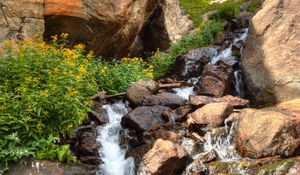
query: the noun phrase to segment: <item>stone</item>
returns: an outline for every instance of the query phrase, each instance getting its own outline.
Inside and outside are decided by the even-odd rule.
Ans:
[[[240,28],[248,28],[249,26],[250,21],[253,16],[253,13],[249,12],[242,12],[238,15],[237,20],[237,27]]]
[[[117,0],[113,1],[109,0],[96,1],[86,0],[47,0],[45,3],[45,22],[46,30],[44,36],[48,39],[53,35],[63,33],[69,33],[69,38],[73,44],[80,42],[86,44],[88,48],[94,50],[96,55],[101,55],[108,58],[126,56],[130,51],[145,22],[150,18],[154,11],[161,2],[163,0],[139,0],[135,1],[129,0]]]
[[[172,72],[171,77],[176,79],[183,80],[187,80],[191,78],[192,77],[198,77],[202,74],[203,68],[206,65],[211,61],[210,57],[212,54],[209,48],[199,48],[197,49],[193,49],[182,55],[177,57],[173,67],[170,72]]]
[[[250,31],[243,50],[242,57],[242,65],[245,77],[245,80],[249,95],[254,104],[261,104],[261,105],[280,102],[300,97],[300,76],[299,72],[300,60],[300,42],[299,44],[300,36],[300,13],[299,9],[300,3],[298,0],[265,0],[262,5],[261,9],[259,9],[250,22]]]
[[[145,107],[147,106],[141,106],[143,107],[138,107],[133,110],[127,114],[123,117],[122,116],[121,124],[123,127],[136,130],[138,133],[149,130],[151,128],[164,123],[162,116],[163,112],[170,109],[170,108],[163,106],[151,106]]]
[[[233,69],[228,65],[221,61],[218,61],[215,65],[211,64],[207,64],[204,68],[202,74],[194,88],[194,90],[197,94],[198,95],[205,95],[217,97],[221,97],[228,94],[232,94],[233,89],[232,85],[233,75]]]
[[[142,103],[142,101],[145,96],[154,94],[158,92],[159,88],[158,84],[153,80],[149,80],[143,79],[134,83],[130,86],[126,92],[126,95],[130,102],[135,105],[141,105]]]
[[[155,10],[153,14],[144,27],[140,35],[140,39],[145,51],[156,51],[157,49],[164,50],[168,49],[172,43],[181,38],[181,36],[189,32],[193,27],[193,23],[188,17],[180,8],[179,1],[177,0],[163,0]]]
[[[191,104],[197,106],[201,106],[212,103],[221,102],[227,102],[232,106],[238,108],[243,107],[247,107],[249,104],[249,100],[240,98],[239,97],[235,97],[230,95],[226,95],[221,98],[218,98],[206,96],[190,96],[189,100]]]
[[[173,93],[159,93],[161,94],[154,95],[150,95],[144,96],[143,100],[142,101],[142,105],[145,106],[150,106],[159,105],[171,107],[175,108],[184,105],[186,102],[186,100],[177,95]]]
[[[300,141],[300,113],[287,109],[283,109],[284,103],[283,106],[274,107],[261,109],[245,109],[241,111],[236,130],[235,140],[238,152],[243,156],[253,158],[258,158],[270,156],[284,156],[282,157],[292,156],[299,147]],[[299,103],[295,106],[297,111],[298,109],[299,111],[300,105]]]
[[[163,129],[158,129],[160,130],[157,130],[151,133],[151,134],[154,138],[154,139],[158,140],[157,139],[169,140],[175,142],[176,142],[181,139],[181,136],[178,134],[172,131],[168,131]]]
[[[11,0],[0,0],[0,43],[7,39],[10,39],[14,41],[22,40],[27,39],[34,39],[34,35],[43,36],[44,30],[44,0],[21,0],[17,1]]]
[[[224,120],[233,112],[233,108],[229,103],[225,102],[220,102],[222,103],[211,103],[206,105],[201,108],[190,114],[189,114],[194,124],[201,125],[207,125],[211,127],[219,127],[224,125]]]
[[[173,110],[167,111],[164,112],[163,115],[166,119],[167,121],[171,121],[175,120],[175,122],[181,122],[185,120],[186,120],[186,115],[191,112],[194,108],[192,105],[186,105],[182,106]]]
[[[96,127],[92,125],[88,125],[90,126],[83,126],[78,128],[74,131],[72,140],[74,141],[72,144],[74,154],[81,162],[91,164],[98,165],[100,162],[100,156],[98,150],[99,152],[100,144],[97,142],[96,137],[97,137],[96,132]]]
[[[163,175],[172,175],[180,173],[191,160],[187,153],[185,149],[169,140],[157,139],[153,145],[152,149],[147,152],[144,156],[141,162],[138,166],[138,171],[137,169],[138,174],[142,174]]]

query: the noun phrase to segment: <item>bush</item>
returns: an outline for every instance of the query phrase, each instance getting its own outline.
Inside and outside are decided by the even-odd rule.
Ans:
[[[188,50],[201,47],[206,47],[212,43],[214,38],[221,32],[223,28],[223,23],[214,21],[209,23],[203,28],[196,32],[189,35],[183,36],[180,40],[175,43],[171,45],[169,52],[161,52],[159,51],[154,54],[150,59],[150,64],[154,66],[154,78],[160,78],[166,75],[173,64],[177,56],[186,53]]]
[[[126,91],[130,84],[137,81],[138,80],[144,78],[153,78],[153,66],[149,65],[145,62],[144,62],[142,58],[124,58],[119,61],[107,62],[103,62],[101,66],[100,72],[101,73],[97,75],[97,80],[101,90],[105,91],[111,94],[122,92]]]
[[[260,4],[260,0],[250,0],[249,4],[247,8],[247,11],[251,12],[255,12],[255,11]]]
[[[153,77],[152,73],[153,67],[144,63],[141,59],[135,58],[134,59],[126,58],[121,61],[116,61],[112,63],[104,62],[94,57],[91,51],[86,56],[85,46],[81,44],[77,45],[72,48],[67,48],[67,34],[61,34],[62,40],[58,41],[55,35],[51,46],[41,41],[37,42],[29,41],[20,42],[17,46],[8,40],[0,55],[0,159],[0,174],[7,168],[8,162],[15,160],[24,156],[33,156],[39,159],[45,159],[43,158],[71,161],[75,160],[71,153],[68,145],[61,145],[57,144],[61,138],[65,138],[71,134],[75,128],[79,126],[86,117],[91,105],[90,97],[100,90],[105,90],[111,93],[121,92],[126,90],[129,84],[141,78]]]
[[[180,6],[184,8],[187,12],[188,13],[190,18],[193,22],[196,27],[199,27],[201,24],[201,16],[205,13],[209,11],[214,9],[214,6],[210,4],[210,1],[208,0],[180,0]]]
[[[224,2],[216,5],[216,8],[217,12],[211,17],[214,19],[220,20],[221,19],[225,20],[229,20],[239,15],[240,11],[239,6],[240,2],[235,0],[228,0]]]

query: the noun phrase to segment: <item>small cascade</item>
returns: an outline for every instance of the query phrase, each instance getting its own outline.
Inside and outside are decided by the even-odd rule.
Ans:
[[[217,51],[214,56],[211,60],[212,60],[211,63],[213,64],[217,63],[217,61],[221,60],[230,65],[233,65],[238,61],[236,57],[232,55],[232,46],[240,42],[244,43],[248,34],[249,29],[247,28],[243,29],[242,29],[240,34],[239,34],[237,38],[235,38],[233,42],[229,47],[225,49],[220,53],[218,55]]]
[[[236,150],[235,151],[235,146],[233,142],[234,132],[234,130],[236,123],[233,122],[231,126],[228,126],[226,120],[225,122],[225,130],[215,130],[205,133],[207,134],[203,137],[206,141],[203,146],[204,152],[209,152],[213,150],[215,150],[216,151],[218,155],[220,160],[225,160],[223,161],[239,159],[240,157]]]
[[[183,98],[184,99],[188,100],[190,95],[195,95],[194,91],[193,90],[194,87],[185,87],[181,88],[173,88],[174,92],[175,90],[176,95],[177,95]]]
[[[236,70],[234,73],[234,80],[233,82],[235,89],[236,96],[243,98],[246,96],[244,86],[245,88],[243,75],[241,70]]]
[[[101,158],[103,163],[98,166],[97,175],[135,175],[135,168],[134,159],[130,157],[130,158],[125,159],[126,149],[121,147],[119,143],[120,143],[120,130],[122,129],[120,124],[122,116],[127,113],[127,109],[124,103],[120,101],[111,105],[103,105],[103,108],[107,111],[109,120],[108,124],[102,125],[97,127],[97,131],[98,135],[97,140],[101,145],[99,152]]]

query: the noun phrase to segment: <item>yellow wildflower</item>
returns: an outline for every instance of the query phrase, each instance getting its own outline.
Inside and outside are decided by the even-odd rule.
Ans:
[[[59,69],[58,68],[54,68],[53,71],[53,72],[57,72],[55,73],[59,72]]]
[[[78,75],[75,77],[77,81],[83,80],[81,79],[83,78],[79,75]]]
[[[84,74],[87,74],[87,72],[84,66],[82,65],[80,65],[79,69],[79,73],[80,72]]]
[[[68,33],[62,33],[61,36],[61,38],[66,39],[68,38]]]
[[[58,38],[57,35],[53,35],[55,36],[51,36],[52,41],[55,42],[59,39]]]
[[[86,46],[82,44],[78,44],[74,46],[74,49],[83,50],[85,47]]]

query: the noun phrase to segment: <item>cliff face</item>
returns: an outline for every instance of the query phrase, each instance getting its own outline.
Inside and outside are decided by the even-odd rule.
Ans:
[[[12,0],[0,0],[0,43],[6,39],[10,38],[15,40],[26,39],[30,36],[34,36],[36,34],[42,35],[44,31],[44,0],[20,0],[16,1]]]
[[[18,1],[10,0],[0,0],[1,11],[0,12],[0,43],[6,39],[21,40],[31,38],[36,34],[44,36],[46,40],[55,34],[68,33],[71,43],[83,43],[87,45],[88,49],[94,50],[96,55],[101,55],[105,57],[115,57],[125,56],[135,47],[138,36],[142,33],[142,29],[146,27],[150,20],[154,18],[164,19],[161,24],[165,31],[170,31],[166,35],[168,43],[174,41],[174,35],[180,35],[190,30],[191,24],[187,17],[181,14],[177,0],[113,0],[115,1],[107,0],[96,1],[92,0],[22,0]],[[164,8],[163,13],[158,16],[153,15],[155,10],[159,7],[161,3],[169,5],[171,1],[177,2],[170,8]],[[173,21],[173,24],[166,23],[165,14],[171,11],[176,14],[176,19],[180,20],[180,24],[178,25],[178,20]],[[161,32],[150,26],[146,32]],[[184,28],[181,27],[175,28],[183,23],[189,25]]]
[[[251,20],[250,33],[246,42],[246,45],[242,55],[242,64],[244,73],[246,78],[246,82],[249,94],[257,103],[272,103],[300,97],[300,41],[300,10],[299,12],[300,1],[296,0],[265,0],[261,8]]]

